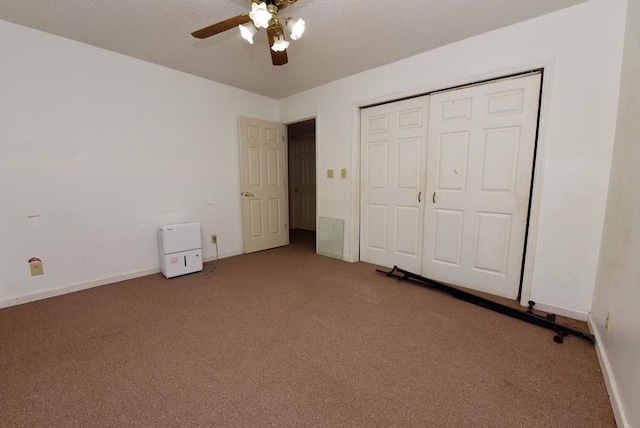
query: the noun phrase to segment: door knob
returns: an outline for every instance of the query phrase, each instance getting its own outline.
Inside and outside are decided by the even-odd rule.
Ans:
[[[298,192],[298,188],[294,188],[293,190],[294,192]]]
[[[244,192],[243,195],[243,196],[248,197],[254,197],[254,194],[248,192]]]

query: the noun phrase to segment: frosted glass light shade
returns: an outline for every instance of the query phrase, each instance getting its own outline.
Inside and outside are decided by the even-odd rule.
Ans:
[[[280,52],[285,50],[289,47],[289,42],[285,40],[282,36],[276,36],[274,40],[274,42],[271,48],[272,50],[276,52]]]
[[[292,19],[287,22],[287,27],[291,33],[290,36],[292,40],[297,40],[301,37],[305,30],[305,21],[302,19]]]
[[[249,23],[245,23],[247,24],[243,24],[239,25],[240,32],[243,39],[247,40],[250,44],[253,44],[253,38],[257,31],[256,27],[253,24]]]
[[[260,28],[268,28],[270,22],[272,18],[272,14],[267,9],[267,4],[263,2],[258,4],[254,3],[252,5],[252,10],[249,14],[250,19],[254,22],[255,27]]]

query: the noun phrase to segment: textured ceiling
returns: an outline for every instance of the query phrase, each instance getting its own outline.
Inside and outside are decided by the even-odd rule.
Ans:
[[[26,26],[155,63],[274,98],[279,99],[325,83],[472,36],[580,3],[584,0],[301,0],[282,11],[281,15],[304,18],[308,27],[302,39],[291,42],[288,52],[289,64],[278,67],[272,66],[264,29],[256,35],[254,46],[241,39],[237,28],[204,40],[193,39],[190,32],[250,10],[250,3],[245,0],[0,0],[0,19]]]

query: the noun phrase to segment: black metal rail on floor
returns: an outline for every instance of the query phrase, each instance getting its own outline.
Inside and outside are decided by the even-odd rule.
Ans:
[[[376,271],[399,280],[411,280],[419,285],[435,289],[449,293],[454,297],[503,314],[557,332],[553,339],[557,343],[563,343],[563,338],[568,335],[573,335],[589,341],[593,343],[595,339],[593,335],[581,331],[555,322],[555,315],[551,314],[545,316],[534,314],[533,309],[535,302],[529,300],[529,309],[526,311],[519,310],[484,298],[433,280],[429,279],[394,266],[392,270],[388,272],[378,269]]]

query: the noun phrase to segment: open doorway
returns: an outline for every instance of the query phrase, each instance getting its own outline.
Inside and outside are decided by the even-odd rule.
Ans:
[[[287,125],[288,147],[289,207],[290,240],[292,244],[307,245],[312,246],[315,251],[317,217],[316,208],[316,121],[315,118]]]

